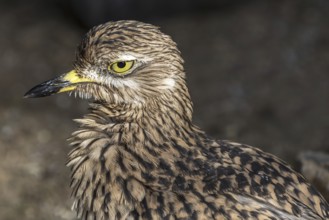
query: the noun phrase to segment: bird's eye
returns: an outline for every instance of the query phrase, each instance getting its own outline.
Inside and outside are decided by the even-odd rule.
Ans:
[[[124,74],[132,68],[134,64],[134,61],[121,61],[113,63],[109,66],[109,70],[115,73],[122,74]]]

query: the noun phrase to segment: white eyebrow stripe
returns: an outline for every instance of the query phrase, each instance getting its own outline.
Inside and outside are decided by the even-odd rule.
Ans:
[[[118,61],[122,60],[123,61],[127,61],[134,60],[138,59],[136,57],[130,54],[123,54],[118,57]]]
[[[150,57],[142,55],[144,56],[139,55],[141,54],[127,53],[123,53],[119,54],[116,60],[116,62],[123,61],[130,61],[135,60],[143,62],[148,62],[154,60]]]

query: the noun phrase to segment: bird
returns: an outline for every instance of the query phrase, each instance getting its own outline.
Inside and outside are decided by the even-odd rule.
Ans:
[[[69,141],[72,148],[68,156],[67,165],[71,170],[71,188],[74,201],[72,207],[81,219],[109,220],[134,219],[194,219],[198,220],[211,219],[223,219],[227,220],[240,219],[269,219],[273,220],[282,219],[292,220],[303,219],[329,219],[329,206],[321,194],[299,173],[293,170],[290,165],[273,155],[251,146],[227,140],[214,139],[193,123],[192,117],[193,107],[186,81],[183,58],[176,44],[169,35],[163,33],[158,26],[132,20],[112,21],[93,27],[83,38],[77,49],[73,70],[38,85],[29,90],[24,97],[29,98],[43,97],[65,92],[89,100],[90,111],[80,119],[75,120],[79,125],[78,130],[72,133]]]

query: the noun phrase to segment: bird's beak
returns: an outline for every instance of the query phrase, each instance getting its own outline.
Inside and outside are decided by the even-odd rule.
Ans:
[[[92,80],[87,78],[85,78],[77,74],[78,73],[74,70],[71,71],[56,78],[42,83],[34,87],[27,92],[24,96],[24,98],[35,98],[48,96],[59,93],[65,92],[72,91],[76,88],[77,84],[83,83],[92,82]]]

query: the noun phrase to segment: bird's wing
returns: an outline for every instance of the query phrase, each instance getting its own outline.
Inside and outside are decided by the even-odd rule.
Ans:
[[[220,163],[212,162],[215,171],[211,172],[204,176],[203,181],[204,186],[203,190],[213,194],[217,192],[220,197],[220,193],[228,193],[232,195],[232,200],[244,205],[252,210],[256,206],[261,210],[266,209],[274,213],[278,216],[287,216],[287,219],[297,219],[292,216],[307,219],[322,219],[329,218],[329,208],[328,204],[320,194],[299,174],[278,158],[253,147],[227,141],[218,141],[218,146],[215,145],[210,148],[210,152],[215,153]]]
[[[298,220],[302,219],[307,220],[313,220],[322,219],[318,214],[314,213],[314,211],[300,202],[294,199],[294,203],[299,207],[301,207],[297,217],[296,214],[292,214],[286,210],[284,206],[282,207],[277,207],[267,200],[263,198],[248,195],[240,194],[232,194],[232,197],[234,197],[238,203],[245,207],[245,209],[250,210],[255,213],[254,214],[257,219],[260,219],[260,216],[273,217],[273,218],[291,220]]]

